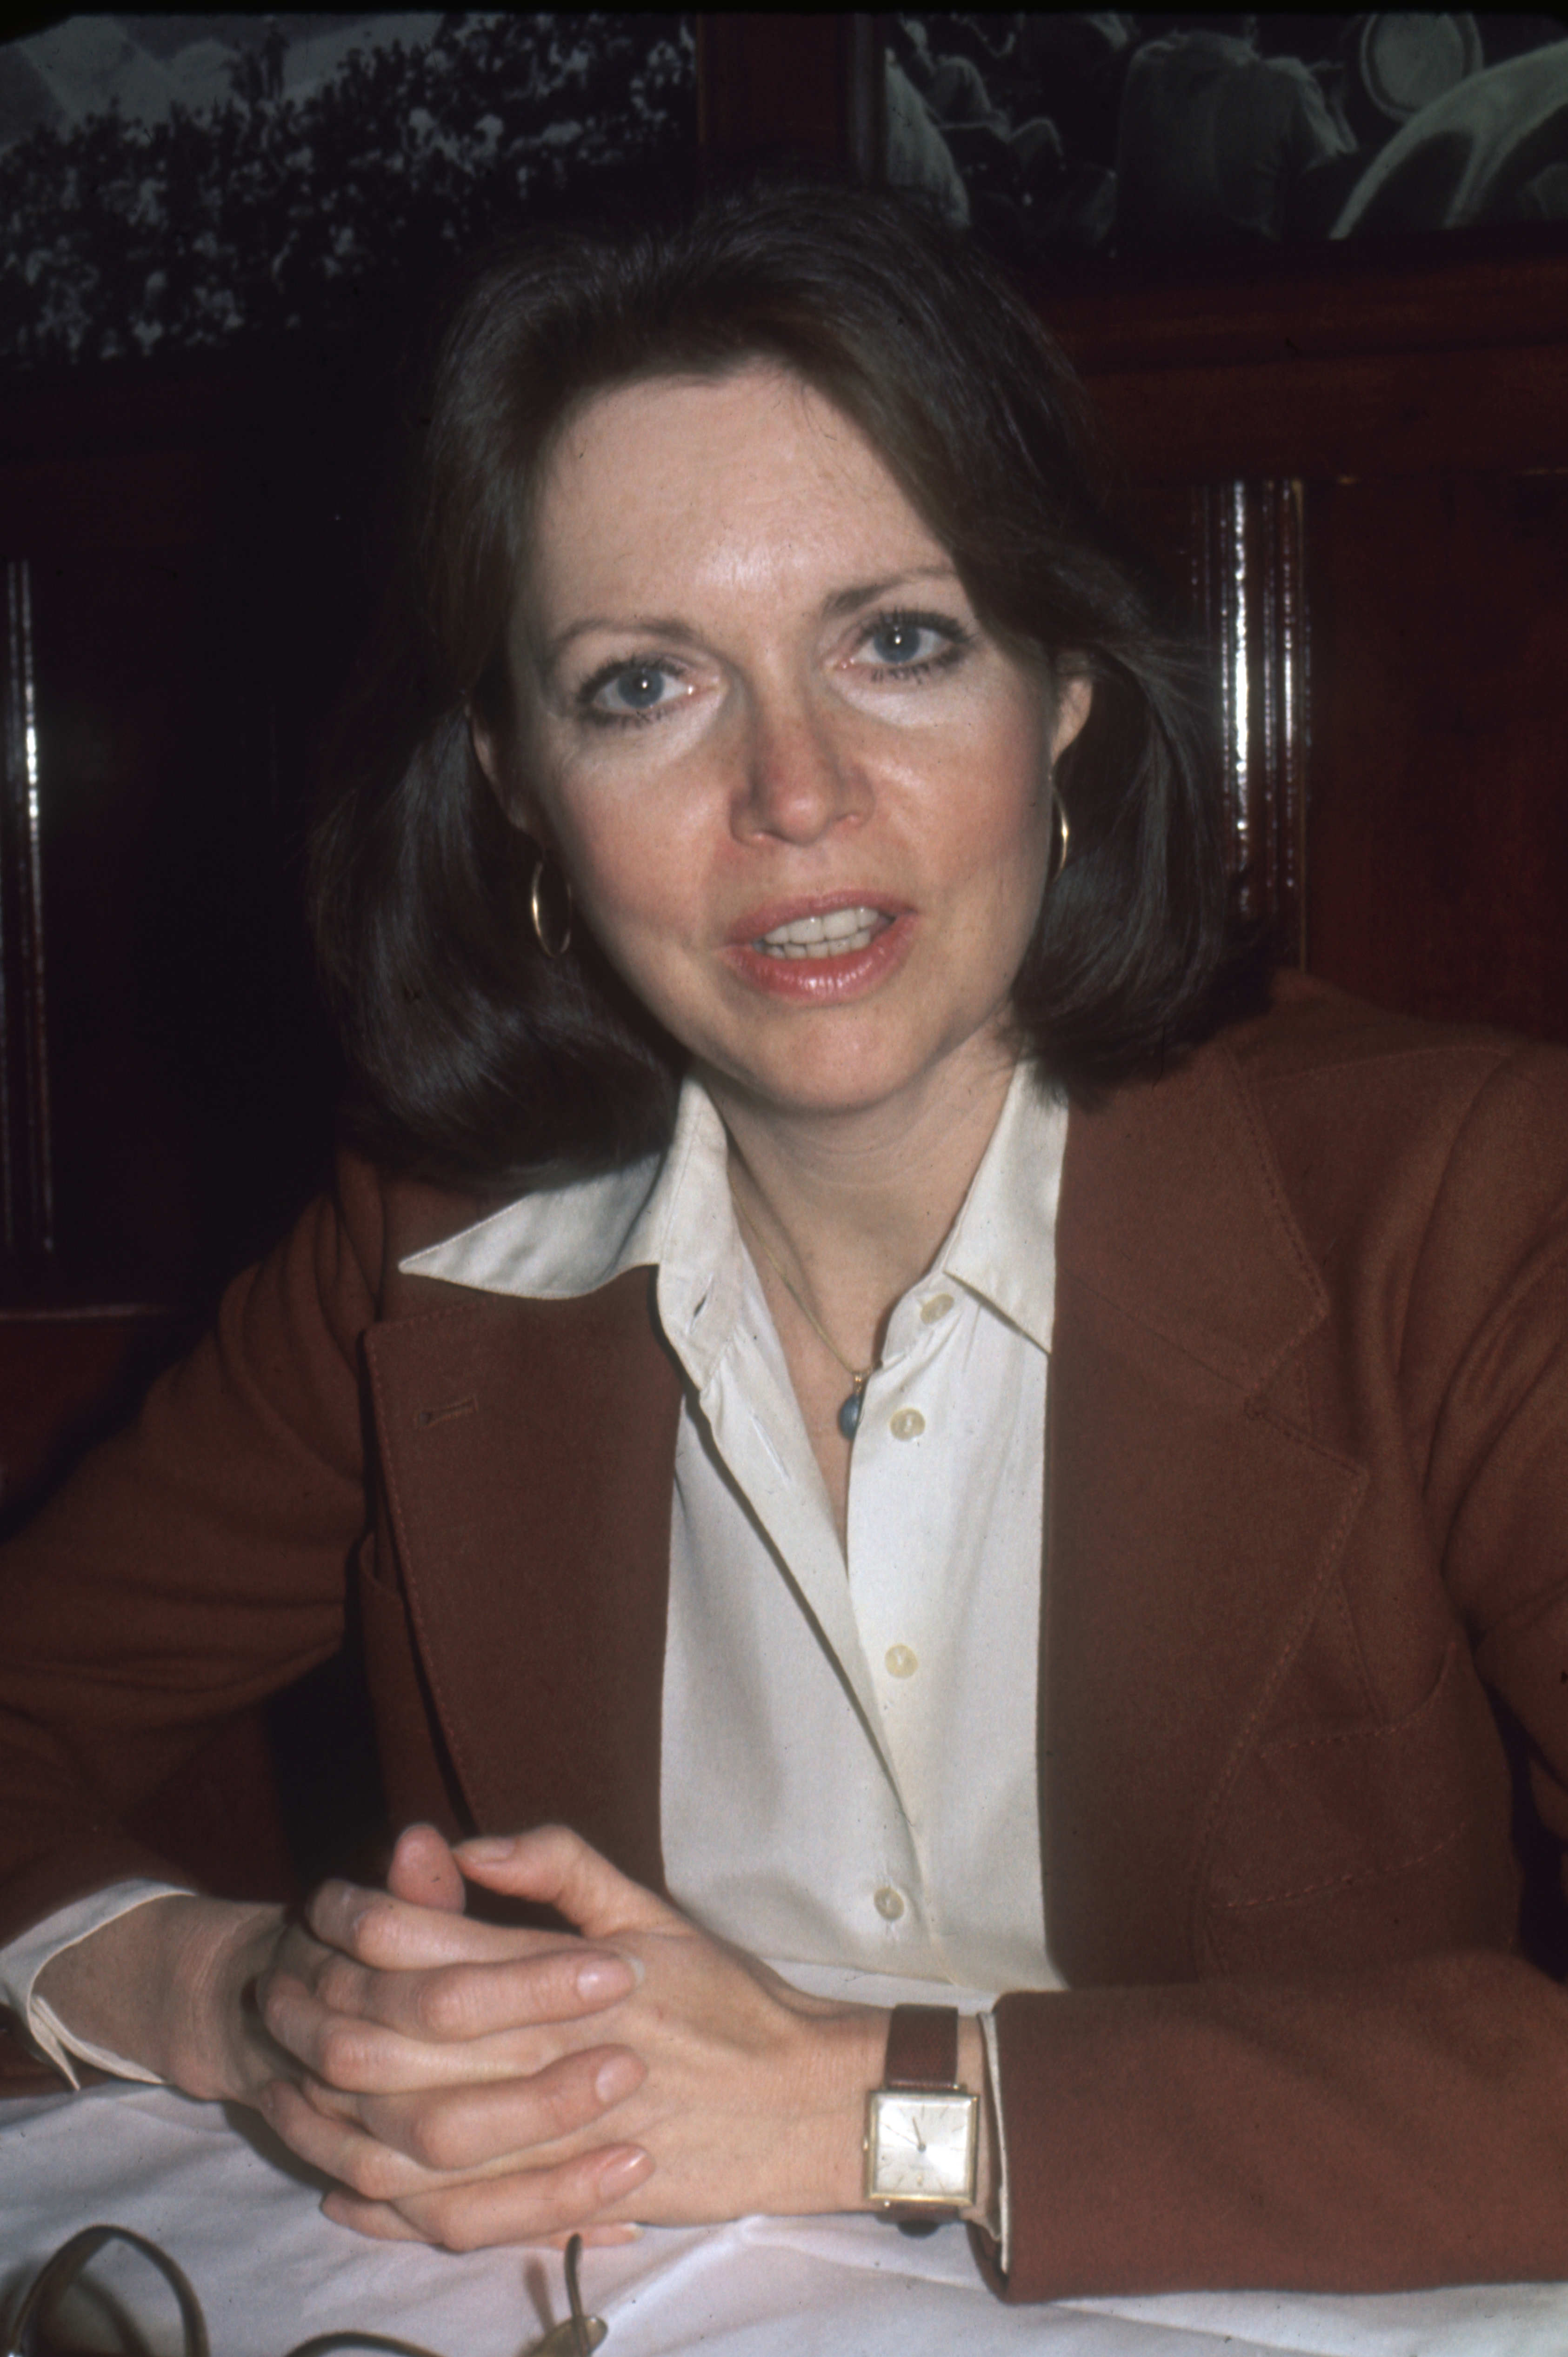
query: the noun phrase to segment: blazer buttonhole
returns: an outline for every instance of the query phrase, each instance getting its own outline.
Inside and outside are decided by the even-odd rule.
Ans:
[[[478,1405],[477,1394],[468,1394],[459,1399],[434,1407],[423,1407],[414,1412],[413,1422],[416,1427],[423,1428],[476,1412]]]

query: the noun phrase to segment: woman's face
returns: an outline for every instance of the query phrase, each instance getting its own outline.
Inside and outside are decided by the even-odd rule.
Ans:
[[[602,395],[563,434],[542,490],[532,571],[510,645],[523,721],[515,818],[553,848],[597,941],[639,997],[710,1075],[779,1109],[846,1113],[924,1090],[1003,1051],[1010,988],[1034,926],[1052,854],[1051,761],[1086,717],[1088,687],[1069,684],[1056,710],[1047,686],[983,631],[949,558],[855,426],[789,372],[758,363],[721,381],[657,380]]]

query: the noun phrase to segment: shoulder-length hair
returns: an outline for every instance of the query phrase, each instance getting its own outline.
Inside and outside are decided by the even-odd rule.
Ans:
[[[1165,1067],[1257,997],[1257,959],[1238,953],[1228,915],[1223,807],[1202,666],[1167,616],[1149,566],[1111,512],[1083,391],[1027,296],[1004,271],[906,199],[793,171],[706,197],[671,223],[532,235],[497,251],[476,272],[452,311],[423,404],[407,561],[376,662],[340,732],[312,849],[309,899],[321,969],[357,1082],[356,1134],[381,1158],[431,1178],[485,1185],[616,1164],[667,1138],[683,1058],[579,928],[568,956],[546,960],[529,920],[529,892],[540,850],[504,814],[469,743],[468,710],[510,738],[504,635],[524,567],[534,493],[563,423],[595,393],[662,373],[721,375],[758,358],[789,368],[860,426],[952,560],[983,624],[1054,678],[1080,673],[1093,684],[1091,716],[1055,773],[1070,827],[1070,858],[1047,890],[1014,994],[1018,1025],[1052,1080],[1079,1102]]]

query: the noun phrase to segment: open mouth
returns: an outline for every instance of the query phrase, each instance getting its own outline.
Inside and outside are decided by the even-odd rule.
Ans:
[[[789,920],[753,941],[750,947],[776,959],[821,959],[862,952],[895,920],[888,914],[869,906],[854,906]]]

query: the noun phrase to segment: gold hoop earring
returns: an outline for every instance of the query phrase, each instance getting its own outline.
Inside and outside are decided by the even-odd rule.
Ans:
[[[557,961],[565,955],[571,945],[573,927],[573,903],[570,883],[564,876],[561,879],[561,888],[565,902],[565,913],[559,940],[553,946],[548,939],[543,920],[543,886],[548,862],[542,853],[536,860],[532,873],[530,895],[530,911],[533,933],[542,953],[550,962]]]
[[[1064,802],[1053,780],[1051,792],[1058,840],[1056,852],[1047,878],[1047,888],[1059,879],[1068,863],[1070,842],[1070,828]]]

